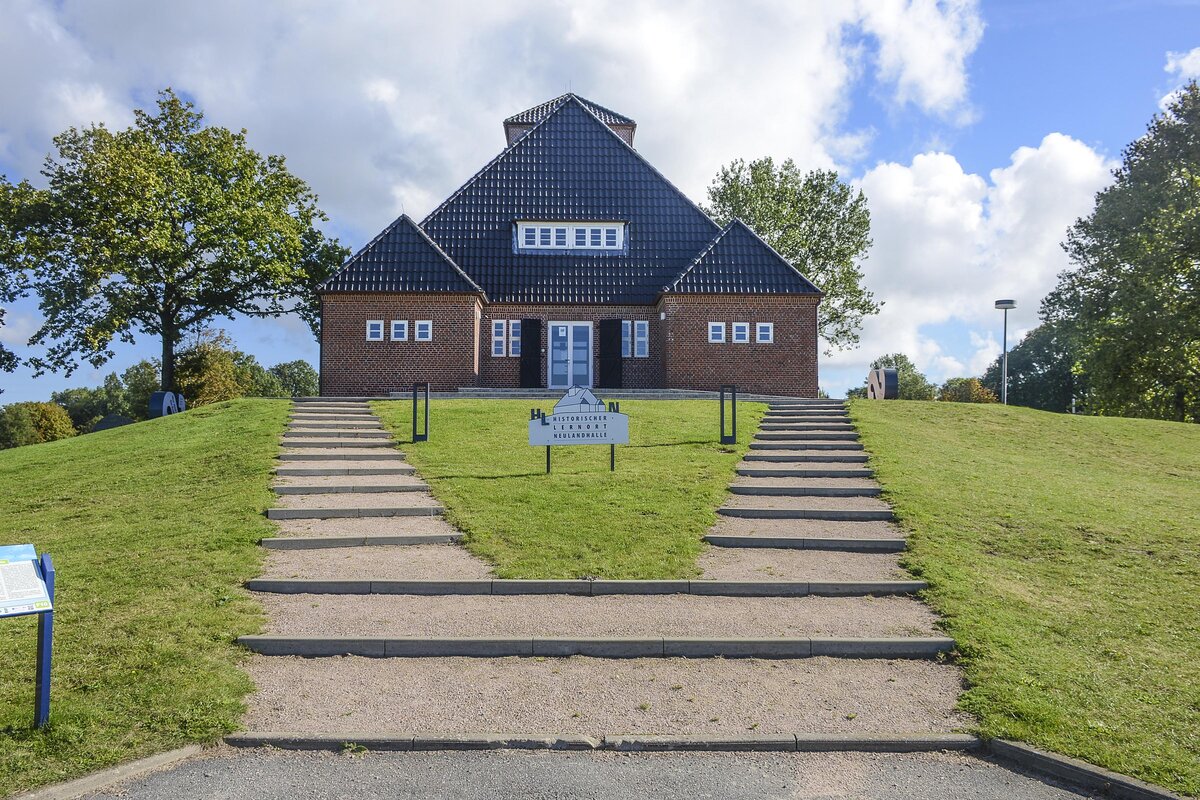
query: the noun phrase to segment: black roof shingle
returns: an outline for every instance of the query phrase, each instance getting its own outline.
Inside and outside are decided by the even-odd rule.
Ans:
[[[663,288],[663,292],[684,293],[755,294],[820,294],[819,290],[791,264],[739,219],[734,219],[696,258],[673,282]]]
[[[609,125],[637,125],[632,119],[572,93],[567,93],[558,97],[535,106],[512,116],[504,120],[505,124],[535,124],[541,121],[569,98],[573,98],[603,122]]]

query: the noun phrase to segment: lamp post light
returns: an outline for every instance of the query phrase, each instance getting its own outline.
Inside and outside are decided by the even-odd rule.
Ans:
[[[1001,398],[1002,404],[1007,404],[1007,312],[1016,307],[1015,301],[1011,299],[995,300],[995,308],[1004,312],[1003,335],[1002,377],[1001,390]]]

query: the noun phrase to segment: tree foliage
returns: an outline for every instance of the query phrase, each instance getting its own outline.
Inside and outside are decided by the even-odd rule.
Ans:
[[[67,412],[59,404],[46,402],[21,402],[0,407],[0,449],[9,448],[54,441],[76,435],[76,430]]]
[[[319,394],[319,376],[317,371],[307,362],[303,360],[296,360],[275,365],[268,370],[279,380],[284,396],[300,397],[315,396]]]
[[[898,399],[909,400],[934,400],[937,389],[904,353],[893,353],[876,358],[870,365],[870,371],[883,368],[892,368],[897,370],[898,388]],[[847,395],[851,397],[867,398],[866,380],[864,386],[850,390]]]
[[[1064,246],[1074,266],[1060,275],[1056,289],[1042,302],[1042,319],[1069,328],[1078,347],[1076,369],[1087,378],[1091,412],[1200,421],[1200,90],[1195,81],[1180,91],[1163,114],[1154,117],[1146,134],[1126,147],[1113,184],[1098,193],[1093,214],[1074,223]]]
[[[29,288],[29,277],[20,257],[25,248],[25,238],[23,231],[28,227],[30,201],[37,193],[27,181],[14,185],[9,183],[4,175],[0,175],[0,328],[4,326],[5,312],[3,306],[26,294]],[[18,364],[17,355],[0,342],[0,371],[12,371]]]
[[[971,377],[958,377],[947,380],[938,390],[938,400],[944,402],[983,403],[995,403],[999,401],[996,394],[983,385],[979,378]]]
[[[1071,338],[1068,331],[1055,323],[1044,323],[1028,333],[1008,354],[1008,400],[1010,404],[1057,412],[1069,412],[1074,402],[1083,405],[1086,399],[1086,393],[1080,377],[1073,373],[1074,359]],[[1001,393],[1002,371],[1002,357],[998,357],[983,374],[982,383],[997,396]]]
[[[849,348],[857,344],[863,319],[878,312],[879,305],[863,285],[862,263],[870,246],[870,213],[863,194],[840,181],[835,171],[815,170],[802,175],[791,158],[778,165],[769,157],[747,163],[738,159],[723,167],[708,189],[708,213],[722,225],[738,217],[825,293],[819,309],[819,333],[831,350]]]
[[[246,132],[202,125],[202,114],[167,89],[159,94],[156,112],[136,111],[134,126],[114,133],[102,125],[69,129],[54,139],[58,154],[45,160],[46,191],[33,190],[25,183],[4,191],[19,198],[0,220],[20,266],[31,275],[45,321],[30,343],[48,345],[45,355],[29,360],[36,369],[74,371],[82,360],[96,367],[111,358],[113,341],[133,342],[138,334],[158,337],[162,343],[161,385],[175,389],[175,350],[187,332],[199,330],[215,318],[237,314],[265,316],[297,311],[316,329],[317,311],[314,288],[342,262],[347,251],[315,227],[325,219],[309,186],[287,170],[282,156],[262,156],[247,145]]]

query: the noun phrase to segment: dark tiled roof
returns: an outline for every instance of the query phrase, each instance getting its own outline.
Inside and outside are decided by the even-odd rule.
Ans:
[[[568,93],[521,112],[504,120],[505,124],[536,124],[545,118],[560,105],[569,98],[575,99],[603,122],[610,125],[635,125],[634,120],[572,93]]]
[[[768,294],[800,294],[819,293],[818,289],[776,251],[768,245],[740,220],[735,219],[706,247],[677,279],[664,287],[664,291],[680,293]]]
[[[653,304],[666,284],[672,283],[719,231],[718,226],[572,95],[567,95],[547,117],[489,164],[423,221],[422,228],[487,294],[492,302]],[[513,253],[514,220],[627,221],[627,253],[593,255],[567,252]]]
[[[478,292],[483,291],[406,215],[402,215],[346,262],[342,268],[318,287],[318,292],[359,291],[402,292]]]

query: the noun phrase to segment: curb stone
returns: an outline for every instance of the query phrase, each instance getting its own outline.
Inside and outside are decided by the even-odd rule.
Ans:
[[[446,534],[384,534],[361,536],[325,536],[279,537],[261,539],[259,544],[267,549],[286,550],[297,550],[371,546],[398,546],[454,543],[462,540],[464,534],[458,533]]]
[[[101,770],[80,778],[12,796],[11,800],[69,800],[107,789],[115,785],[173,766],[202,752],[201,745],[191,745],[161,753]]]
[[[1115,800],[1184,800],[1181,796],[1160,787],[1091,764],[1081,760],[1045,751],[1020,742],[992,738],[984,743],[984,748],[987,753],[1000,760],[1038,774],[1051,777],[1073,786],[1100,793]]]

